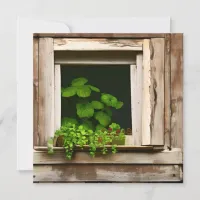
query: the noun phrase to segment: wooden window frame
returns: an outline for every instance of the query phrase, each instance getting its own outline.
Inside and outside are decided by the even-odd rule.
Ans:
[[[183,115],[182,110],[182,95],[183,85],[182,81],[183,63],[182,59],[183,55],[183,34],[40,34],[34,34],[34,144],[34,182],[142,182],[183,182],[183,146],[182,119]],[[48,138],[54,135],[54,131],[60,126],[60,118],[54,116],[61,115],[60,87],[61,83],[60,76],[60,64],[109,64],[113,60],[105,59],[105,62],[99,62],[97,57],[91,61],[87,57],[85,60],[63,59],[62,56],[54,59],[54,52],[57,51],[81,51],[126,51],[137,51],[135,64],[131,59],[127,61],[127,57],[116,62],[116,64],[131,64],[131,74],[138,77],[132,83],[132,89],[131,94],[134,95],[133,85],[141,93],[136,101],[141,103],[142,107],[138,109],[135,99],[132,103],[132,107],[139,116],[141,113],[141,124],[139,125],[139,118],[134,117],[132,121],[139,133],[134,139],[127,137],[130,145],[118,147],[119,152],[115,155],[110,155],[91,159],[86,152],[81,151],[78,147],[73,160],[69,161],[64,158],[63,153],[63,148],[55,147],[56,153],[51,158],[46,154],[47,149],[46,144]],[[95,171],[96,176],[87,177],[83,175],[88,167],[88,170]],[[46,169],[46,173],[50,173],[55,180],[45,179],[45,174],[40,173]],[[71,170],[76,177],[73,181],[69,178]],[[102,170],[111,173],[106,177],[101,175]],[[69,175],[62,177],[58,175],[59,171]],[[123,177],[123,170],[132,178]],[[59,166],[64,164],[67,165],[69,170]],[[143,117],[148,113],[148,121]],[[175,77],[177,71],[180,75],[179,78]],[[121,174],[117,179],[116,177],[120,170]],[[144,173],[149,172],[149,179]],[[160,47],[164,51],[157,51]],[[139,102],[143,99],[145,99],[144,103]],[[83,166],[87,162],[88,166]],[[57,169],[53,173],[53,168]],[[77,178],[82,173],[82,177]],[[45,113],[51,113],[46,116]],[[88,164],[93,164],[92,167]],[[142,74],[143,78],[139,76]]]

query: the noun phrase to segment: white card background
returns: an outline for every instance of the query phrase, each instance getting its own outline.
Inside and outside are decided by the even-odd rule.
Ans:
[[[170,33],[170,17],[164,18],[114,18],[76,19],[67,19],[66,22],[58,22],[30,19],[18,18],[17,41],[17,170],[33,170],[33,99],[33,47],[32,34],[37,32],[38,33],[66,33],[70,32],[77,33]]]

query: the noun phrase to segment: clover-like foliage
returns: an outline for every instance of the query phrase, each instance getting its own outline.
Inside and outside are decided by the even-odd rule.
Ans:
[[[118,100],[118,98],[110,94],[106,93],[102,93],[98,87],[88,84],[88,80],[84,77],[80,77],[72,80],[71,84],[65,88],[61,88],[61,93],[62,97],[67,98],[73,98],[73,101],[76,101],[76,117],[64,117],[62,120],[60,129],[55,132],[54,138],[50,138],[48,142],[48,151],[51,155],[53,152],[53,145],[62,146],[65,148],[66,158],[71,160],[74,150],[77,145],[82,148],[87,144],[90,148],[90,155],[95,156],[96,149],[101,146],[102,150],[102,154],[105,154],[109,151],[106,147],[107,144],[111,144],[112,148],[111,149],[112,153],[116,153],[116,143],[119,143],[118,139],[124,143],[124,132],[117,123],[112,123],[112,109],[119,109],[123,107],[123,102]],[[92,92],[99,93],[99,99],[95,99],[91,100],[91,96]]]

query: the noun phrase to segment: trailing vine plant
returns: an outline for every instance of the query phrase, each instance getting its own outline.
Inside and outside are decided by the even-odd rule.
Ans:
[[[112,109],[119,109],[123,106],[123,102],[119,101],[116,97],[110,94],[105,93],[101,93],[99,88],[96,87],[89,84],[87,79],[83,77],[80,78],[77,78],[72,81],[70,86],[66,88],[61,88],[62,97],[68,98],[75,97],[79,97],[75,99],[76,101],[76,118],[66,117],[62,119],[62,123],[60,129],[55,132],[55,136],[49,140],[48,145],[48,152],[52,154],[53,152],[53,146],[64,146],[66,153],[66,158],[71,160],[74,150],[78,145],[81,149],[85,145],[89,145],[90,155],[95,156],[97,149],[101,147],[102,154],[107,154],[108,150],[106,146],[108,144],[112,145],[111,149],[112,153],[117,153],[116,147],[120,140],[123,145],[125,138],[125,133],[124,129],[121,129],[120,125],[112,122]],[[100,93],[100,96],[98,100],[92,100],[90,99],[92,92]],[[60,138],[61,144],[57,144]]]

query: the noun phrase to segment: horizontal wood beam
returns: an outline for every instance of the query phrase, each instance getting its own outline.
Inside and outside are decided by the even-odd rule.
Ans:
[[[58,151],[53,154],[54,155],[50,155],[46,152],[42,151],[34,151],[34,164],[88,164],[96,164],[100,163],[105,164],[182,164],[183,162],[183,156],[181,151],[179,150],[172,150],[174,151],[152,152],[128,152],[112,154],[110,153],[106,155],[98,154],[93,158],[89,155],[89,152],[75,152],[72,160],[67,160],[65,156],[65,152],[63,151]]]
[[[60,65],[69,64],[76,64],[80,66],[81,65],[129,65],[136,64],[136,53],[133,52],[135,51],[56,51],[54,55],[55,61],[54,59],[55,64],[62,64]]]
[[[35,165],[33,172],[33,182],[35,183],[62,182],[60,183],[71,182],[119,182],[117,183],[129,182],[182,182],[183,178],[182,177],[182,165],[111,165],[113,164],[108,165],[96,164],[92,165],[78,164],[80,165],[74,164],[68,164],[66,165]]]
[[[117,145],[117,150],[120,151],[149,151],[154,150],[154,147],[152,146],[141,146],[125,145]],[[75,150],[80,151],[89,151],[90,148],[89,145],[84,145],[83,149],[82,149],[77,145],[75,149]],[[34,150],[39,151],[46,151],[49,149],[45,146],[36,146],[35,145]],[[53,147],[54,151],[63,151],[65,150],[64,147]],[[163,150],[163,147],[155,147],[157,151],[158,150]],[[112,145],[105,145],[106,148],[111,149],[112,147]],[[97,148],[100,150],[103,148]]]
[[[131,39],[138,38],[158,38],[156,37],[162,38],[162,37],[164,38],[167,33],[34,33],[33,36],[36,37],[45,37],[62,38],[133,38]]]
[[[73,38],[71,39],[61,38],[58,38],[54,39],[54,51],[142,51],[142,48],[143,40],[137,40],[119,39],[115,40],[111,39],[77,39]]]

